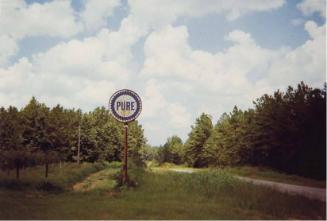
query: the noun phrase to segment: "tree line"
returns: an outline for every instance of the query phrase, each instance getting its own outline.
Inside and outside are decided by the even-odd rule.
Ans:
[[[249,165],[269,167],[287,173],[320,179],[325,179],[326,173],[326,83],[323,89],[312,88],[302,82],[295,88],[289,86],[285,92],[278,90],[271,95],[265,94],[253,102],[254,107],[244,111],[235,106],[232,112],[223,114],[214,126],[210,116],[204,113],[197,119],[189,134],[185,144],[176,136],[170,137],[164,145],[158,148],[153,156],[159,163],[170,162],[179,164],[183,163],[193,167],[206,167],[210,166],[217,167]]]
[[[321,179],[325,179],[326,147],[326,86],[322,89],[312,88],[302,82],[295,88],[289,86],[285,92],[279,90],[270,95],[266,94],[255,100],[253,108],[242,110],[236,107],[229,113],[223,113],[218,122],[214,125],[210,116],[204,113],[196,119],[185,143],[177,136],[170,137],[164,145],[156,148],[147,145],[142,126],[136,121],[129,124],[129,157],[136,164],[143,165],[145,161],[154,159],[160,163],[169,162],[177,164],[186,164],[193,167],[219,167],[248,165],[268,167],[289,173]],[[120,161],[122,152],[124,131],[123,124],[114,119],[104,107],[99,107],[89,112],[84,113],[79,109],[66,109],[59,105],[51,108],[39,102],[33,97],[27,105],[19,110],[15,107],[0,108],[0,168],[9,172],[14,168],[18,179],[20,169],[41,164],[45,166],[45,176],[47,178],[49,163],[65,161],[76,161],[78,143],[80,139],[80,160],[89,162],[104,161]]]
[[[100,107],[96,108],[92,111],[84,113],[79,109],[66,109],[60,105],[50,108],[43,103],[38,102],[34,96],[27,105],[19,110],[16,107],[10,106],[8,108],[0,107],[0,167],[9,173],[11,169],[16,169],[16,177],[19,178],[20,169],[31,166],[40,165],[45,165],[45,177],[47,177],[50,163],[66,161],[77,161],[77,146],[80,139],[80,160],[89,162],[102,161],[120,161],[123,143],[124,128],[123,124],[114,119],[104,107]],[[146,141],[142,127],[136,120],[129,124],[129,155],[133,162],[138,164],[142,164],[141,150]]]

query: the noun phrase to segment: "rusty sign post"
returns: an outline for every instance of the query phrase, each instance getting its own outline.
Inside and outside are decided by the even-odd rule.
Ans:
[[[127,160],[128,152],[128,123],[126,123],[124,124],[125,132],[125,139],[124,156],[123,171],[122,182],[123,184],[128,183],[128,172],[127,174],[128,168]]]
[[[140,98],[136,92],[127,89],[123,89],[116,92],[111,96],[109,103],[109,108],[112,115],[119,121],[124,123],[125,137],[124,154],[122,168],[122,184],[128,184],[128,123],[134,120],[138,117],[141,112],[142,108],[142,103]]]

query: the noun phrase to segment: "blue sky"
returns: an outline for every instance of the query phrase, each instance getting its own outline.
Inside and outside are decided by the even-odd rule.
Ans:
[[[150,144],[157,145],[164,143],[168,136],[175,135],[181,136],[185,140],[192,124],[202,112],[211,114],[214,124],[222,113],[231,111],[234,105],[244,108],[251,108],[253,100],[265,93],[270,93],[277,89],[284,89],[289,85],[295,85],[302,80],[314,87],[321,87],[326,80],[326,38],[325,34],[326,0],[237,0],[233,1],[211,0],[122,0],[74,0],[68,1],[24,0],[2,0],[0,4],[0,106],[14,105],[20,107],[24,106],[33,95],[50,106],[59,103],[69,108],[80,108],[87,111],[99,106],[106,106],[111,93],[121,88],[131,88],[141,95],[143,102],[143,112],[139,118]]]

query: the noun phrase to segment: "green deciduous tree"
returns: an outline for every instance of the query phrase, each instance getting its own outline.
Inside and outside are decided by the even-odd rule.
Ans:
[[[20,111],[16,107],[0,108],[0,148],[1,168],[8,170],[16,168],[18,178],[20,168],[40,164],[45,164],[45,177],[48,177],[49,164],[54,162],[72,160],[76,159],[78,140],[78,128],[81,127],[81,160],[90,162],[101,161],[117,161],[121,160],[121,152],[123,148],[123,141],[124,125],[113,118],[108,111],[103,107],[96,108],[88,113],[84,113],[80,110],[70,109],[66,109],[59,105],[49,108],[45,104],[38,102],[34,96],[27,105]],[[143,130],[137,121],[129,123],[129,153],[130,157],[133,161],[143,165],[142,153],[141,149],[146,143]]]
[[[19,179],[20,173],[20,169],[28,164],[28,153],[27,149],[23,145],[23,135],[22,137],[23,132],[22,117],[17,108],[10,106],[7,110],[3,108],[0,109],[0,147],[1,155],[0,153],[1,167],[4,169],[8,170],[15,168],[16,170],[16,178]]]
[[[136,165],[143,166],[145,165],[141,155],[142,153],[142,148],[146,143],[147,141],[144,135],[144,131],[142,127],[138,122],[137,120],[134,121],[129,123],[128,126],[128,155],[130,158]],[[124,137],[124,129],[122,126],[121,132],[121,136]],[[120,139],[123,141],[124,142],[124,139]],[[123,143],[122,143],[123,146],[125,144]]]

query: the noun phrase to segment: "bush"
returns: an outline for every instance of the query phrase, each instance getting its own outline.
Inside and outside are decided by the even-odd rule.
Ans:
[[[108,162],[107,167],[115,169],[121,168],[122,164],[120,161],[114,161],[109,163]]]

